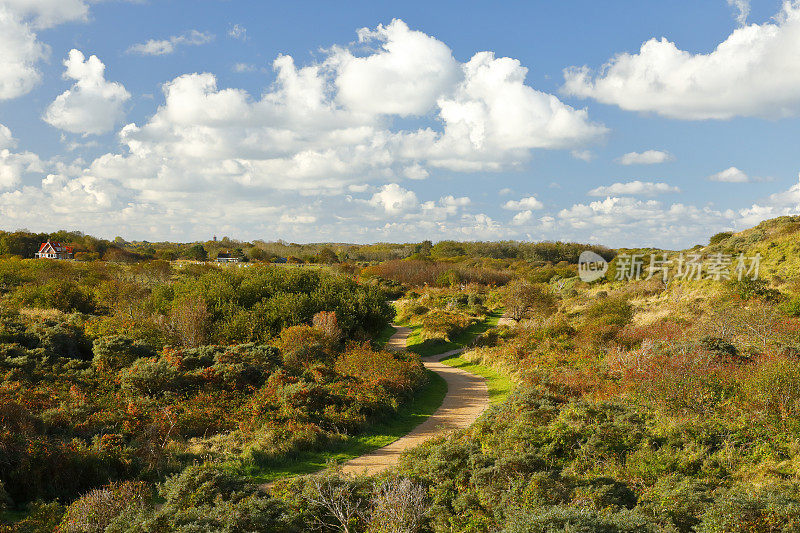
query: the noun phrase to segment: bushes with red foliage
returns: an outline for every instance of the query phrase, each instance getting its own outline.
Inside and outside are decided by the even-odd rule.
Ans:
[[[509,271],[467,266],[458,263],[423,260],[409,259],[407,260],[393,260],[368,267],[362,270],[361,274],[363,278],[377,277],[389,279],[409,285],[420,286],[420,285],[447,286],[460,283],[473,283],[500,286],[509,282],[512,276]]]

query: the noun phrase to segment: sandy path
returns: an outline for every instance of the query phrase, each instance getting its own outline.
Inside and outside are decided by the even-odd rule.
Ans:
[[[484,378],[438,362],[451,355],[457,354],[464,350],[459,349],[423,359],[426,368],[437,373],[447,382],[448,390],[442,404],[436,412],[409,433],[388,445],[344,463],[343,471],[349,473],[360,473],[375,474],[396,464],[402,452],[432,438],[451,431],[468,427],[482,414],[489,404],[488,390]],[[395,326],[397,330],[387,344],[387,349],[398,350],[405,348],[407,338],[411,332],[410,328]]]

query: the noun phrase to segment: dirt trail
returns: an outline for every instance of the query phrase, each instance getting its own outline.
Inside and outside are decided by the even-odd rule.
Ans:
[[[460,353],[464,350],[459,349],[423,359],[425,367],[441,376],[447,382],[448,390],[442,404],[436,412],[409,433],[388,445],[344,463],[343,472],[375,474],[396,464],[402,452],[432,438],[451,431],[468,427],[482,414],[489,404],[488,388],[483,378],[459,369],[448,366],[438,362],[445,358]],[[394,326],[397,330],[386,345],[389,350],[399,350],[404,348],[411,329],[406,327]]]

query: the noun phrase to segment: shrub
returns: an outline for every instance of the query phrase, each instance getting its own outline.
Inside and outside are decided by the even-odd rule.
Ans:
[[[504,298],[505,308],[510,317],[517,321],[527,316],[529,313],[538,316],[547,316],[553,314],[556,310],[556,299],[546,286],[534,284],[532,284],[524,280],[518,279],[508,284],[504,289]]]
[[[588,509],[563,506],[555,506],[525,511],[511,518],[508,525],[503,529],[501,533],[553,533],[557,532],[584,533],[656,533],[665,531],[636,510],[624,510],[613,513],[606,513]]]
[[[733,232],[726,231],[728,232],[720,232],[710,237],[709,241],[709,245],[715,245],[733,236]]]
[[[131,396],[157,396],[169,391],[177,391],[181,389],[187,384],[184,378],[184,374],[165,357],[155,357],[151,358],[139,358],[119,374],[119,378],[122,390]]]
[[[761,487],[739,484],[728,490],[722,490],[708,510],[703,514],[701,522],[695,530],[699,533],[766,533],[800,531],[800,496],[796,485],[782,482],[774,482]]]
[[[137,359],[152,357],[155,355],[152,349],[148,346],[142,343],[136,342],[127,337],[121,336],[111,336],[109,337],[102,337],[95,340],[93,346],[93,364],[98,368],[115,371],[127,366]]]
[[[79,498],[68,507],[59,526],[59,531],[66,533],[103,533],[114,520],[118,516],[126,511],[143,508],[149,504],[152,495],[150,487],[143,482],[129,482],[113,483],[103,488],[93,490]]]

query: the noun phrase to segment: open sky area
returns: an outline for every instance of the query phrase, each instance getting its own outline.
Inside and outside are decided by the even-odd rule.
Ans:
[[[748,228],[769,217],[800,213],[800,119],[800,2],[768,0],[589,1],[583,0],[499,2],[455,1],[278,2],[249,0],[0,0],[0,229],[71,230],[131,240],[201,240],[212,236],[301,242],[354,242],[442,240],[574,240],[618,247],[649,246],[680,248],[706,241],[713,232]]]

